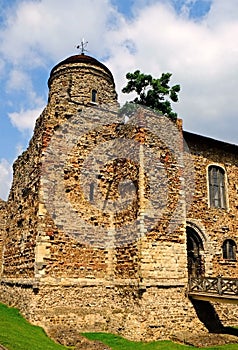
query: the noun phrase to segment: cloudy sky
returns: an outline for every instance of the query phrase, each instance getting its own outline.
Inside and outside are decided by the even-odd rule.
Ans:
[[[14,159],[27,147],[35,121],[46,104],[48,94],[47,81],[51,68],[64,58],[78,53],[76,47],[83,37],[88,41],[88,54],[100,60],[108,66],[114,75],[120,103],[123,103],[130,96],[121,94],[121,89],[125,84],[125,74],[129,71],[140,70],[158,77],[164,72],[173,73],[171,84],[181,84],[180,101],[173,107],[184,122],[184,129],[231,143],[238,143],[238,104],[237,91],[238,63],[238,0],[0,0],[0,175],[0,197],[6,200],[11,180],[11,169]]]

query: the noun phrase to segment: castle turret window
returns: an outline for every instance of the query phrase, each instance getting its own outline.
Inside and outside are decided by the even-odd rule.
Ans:
[[[97,90],[93,89],[92,92],[91,101],[95,103],[97,102]]]
[[[221,208],[226,208],[226,203],[225,182],[225,173],[224,169],[218,166],[209,166],[208,170],[209,186],[209,199],[210,207]]]
[[[90,190],[89,197],[91,203],[94,199],[94,183],[91,183],[90,186]]]
[[[229,239],[225,240],[222,246],[223,256],[224,259],[232,260],[236,260],[236,244],[233,240]]]

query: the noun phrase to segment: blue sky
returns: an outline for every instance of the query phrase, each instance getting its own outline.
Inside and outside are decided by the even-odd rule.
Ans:
[[[6,199],[11,181],[11,170],[14,159],[27,147],[36,119],[40,114],[47,102],[48,89],[47,82],[51,68],[66,57],[78,53],[75,47],[84,36],[88,42],[88,54],[104,62],[112,70],[121,104],[130,97],[121,95],[121,89],[125,84],[125,74],[129,71],[140,70],[158,77],[163,72],[172,72],[172,82],[181,84],[180,102],[173,107],[182,119],[186,130],[205,135],[232,143],[238,143],[237,131],[238,127],[237,116],[238,104],[237,97],[238,55],[237,39],[238,33],[238,0],[85,0],[72,0],[68,1],[64,0],[0,0],[0,147],[0,197]]]

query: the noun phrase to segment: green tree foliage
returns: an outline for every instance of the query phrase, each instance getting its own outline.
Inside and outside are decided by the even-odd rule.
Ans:
[[[178,94],[180,90],[180,85],[169,86],[170,79],[172,75],[171,73],[162,73],[161,77],[156,79],[149,75],[144,74],[137,70],[133,73],[127,73],[126,77],[128,80],[127,84],[122,90],[123,93],[130,93],[134,91],[139,95],[132,101],[130,103],[140,104],[149,107],[162,114],[167,116],[173,120],[177,120],[177,115],[172,109],[170,100],[174,102],[178,102]],[[128,109],[128,103],[127,105],[126,109]]]

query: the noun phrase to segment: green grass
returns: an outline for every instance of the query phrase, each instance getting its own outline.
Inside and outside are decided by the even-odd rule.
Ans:
[[[83,335],[87,338],[91,340],[99,340],[110,347],[114,350],[150,350],[185,350],[196,349],[193,347],[191,347],[178,344],[167,341],[145,342],[135,342],[127,340],[119,336],[107,333],[83,333]]]
[[[32,325],[23,318],[20,314],[18,310],[14,308],[10,308],[5,305],[0,303],[0,344],[7,347],[7,349],[12,350],[64,350],[69,348],[63,346],[55,343],[54,341],[47,337],[47,336],[42,328]]]
[[[142,342],[133,342],[125,339],[119,336],[107,333],[82,333],[85,337],[91,340],[98,340],[102,342],[110,347],[114,350],[172,350],[228,350],[238,350],[238,344],[232,344],[221,346],[210,347],[202,348],[198,348],[174,343],[170,341],[166,341],[146,342],[148,343]]]
[[[32,325],[22,317],[17,309],[8,307],[5,305],[0,303],[0,344],[1,344],[10,350],[59,350],[74,349],[71,347],[65,347],[56,343],[47,337],[47,336],[42,328]],[[178,344],[168,341],[161,341],[145,343],[146,342],[133,342],[112,334],[106,333],[84,333],[83,335],[91,340],[98,340],[109,346],[113,350],[181,350],[195,350],[199,348]],[[238,350],[238,344],[229,344],[231,345],[203,348],[207,350]],[[198,349],[202,350],[202,348]]]

